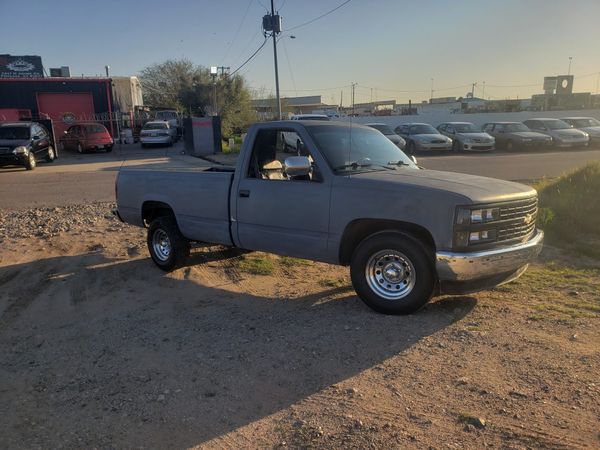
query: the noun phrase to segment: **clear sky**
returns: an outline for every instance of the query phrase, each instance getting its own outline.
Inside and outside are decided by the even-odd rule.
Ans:
[[[286,33],[279,44],[280,83],[283,96],[322,94],[324,103],[339,103],[342,89],[345,105],[350,101],[350,83],[357,82],[356,102],[389,99],[421,101],[429,98],[433,78],[434,96],[461,96],[470,90],[470,83],[478,82],[474,95],[495,98],[523,98],[542,91],[542,80],[545,75],[566,74],[571,56],[576,91],[597,92],[600,68],[600,0],[354,0],[321,20]],[[0,0],[0,53],[41,55],[46,68],[69,65],[73,75],[102,75],[106,64],[111,65],[111,75],[134,75],[147,65],[185,56],[200,65],[238,66],[264,41],[259,24],[271,0],[212,0],[168,1],[89,0],[29,1]],[[275,0],[286,30],[306,22],[341,4],[343,0]],[[252,87],[269,95],[274,89],[273,50],[270,42],[241,72]]]

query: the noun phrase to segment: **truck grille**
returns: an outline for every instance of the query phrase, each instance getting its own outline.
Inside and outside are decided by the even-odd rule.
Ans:
[[[500,220],[507,222],[498,229],[497,241],[504,241],[528,238],[535,230],[535,224],[537,216],[538,206],[538,202],[537,197],[527,199],[513,202],[500,208]]]

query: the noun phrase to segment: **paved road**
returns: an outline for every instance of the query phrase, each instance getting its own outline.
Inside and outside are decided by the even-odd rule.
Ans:
[[[206,166],[208,162],[182,154],[182,142],[172,148],[142,149],[138,145],[117,147],[111,154],[102,153],[81,155],[64,152],[59,159],[51,164],[41,164],[33,171],[26,171],[20,168],[0,168],[0,208],[13,209],[35,206],[55,206],[92,201],[114,201],[114,180],[120,167],[146,164],[176,166]],[[426,168],[475,174],[510,180],[530,180],[545,177],[554,177],[579,167],[590,161],[600,161],[600,149],[595,150],[568,150],[538,153],[513,153],[442,155],[418,156],[419,163]],[[224,155],[220,160],[231,163],[236,159]]]

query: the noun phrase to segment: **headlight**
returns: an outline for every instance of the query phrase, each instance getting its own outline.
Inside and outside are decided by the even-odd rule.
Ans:
[[[459,231],[455,232],[454,239],[454,245],[458,247],[466,247],[469,245],[473,245],[480,244],[493,241],[496,239],[497,233],[496,229],[487,229],[489,230],[469,231]]]
[[[459,208],[457,212],[457,216],[456,223],[460,225],[479,224],[488,222],[493,221],[498,219],[500,214],[500,208],[473,209],[473,210],[466,208]]]
[[[27,154],[28,152],[28,151],[27,147],[23,146],[18,146],[13,150],[13,154],[18,155]]]

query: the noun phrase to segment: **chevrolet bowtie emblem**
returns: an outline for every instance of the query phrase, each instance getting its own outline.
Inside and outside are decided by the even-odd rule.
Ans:
[[[526,214],[528,215],[524,216],[523,221],[525,225],[529,225],[532,221],[533,219],[533,215],[531,214]]]

